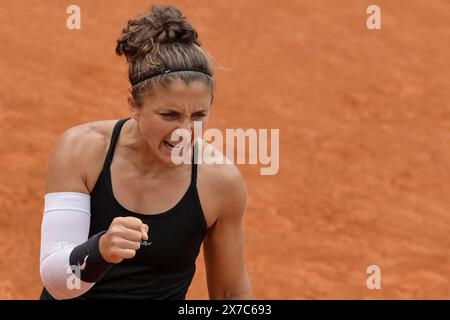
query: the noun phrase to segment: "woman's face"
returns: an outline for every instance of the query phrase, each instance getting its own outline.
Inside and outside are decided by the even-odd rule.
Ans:
[[[142,98],[142,103],[140,107],[135,107],[130,101],[130,108],[133,119],[137,121],[140,134],[153,152],[163,163],[173,166],[171,158],[173,147],[186,147],[181,143],[181,138],[176,141],[170,137],[175,130],[181,128],[188,130],[191,134],[191,141],[188,143],[192,144],[194,137],[194,121],[198,121],[202,122],[202,126],[206,125],[208,118],[211,105],[212,95],[211,91],[203,82],[195,81],[187,85],[181,80],[177,80],[167,88],[158,88],[153,90],[151,94]],[[188,145],[184,150],[190,150]]]

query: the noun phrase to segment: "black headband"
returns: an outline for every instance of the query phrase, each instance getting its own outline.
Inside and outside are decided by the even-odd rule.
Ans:
[[[208,71],[204,69],[184,68],[180,68],[178,69],[168,69],[163,71],[159,71],[152,73],[144,73],[142,74],[138,77],[132,80],[131,81],[132,86],[133,86],[141,82],[157,76],[164,75],[170,73],[176,72],[185,71],[199,72],[211,77],[213,76]]]

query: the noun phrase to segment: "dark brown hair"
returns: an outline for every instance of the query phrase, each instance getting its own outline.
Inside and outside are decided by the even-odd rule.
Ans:
[[[158,84],[166,88],[177,79],[181,79],[187,85],[194,81],[202,81],[210,88],[212,96],[214,91],[213,70],[213,63],[211,58],[201,47],[197,31],[186,20],[181,11],[172,6],[158,5],[152,5],[149,14],[127,22],[127,27],[123,29],[120,37],[117,42],[116,53],[125,56],[129,67],[129,79],[132,86],[130,91],[137,106],[141,106],[141,93],[149,94]],[[182,71],[164,74],[141,81],[142,75],[179,69],[198,70],[204,70],[205,73],[192,71]]]

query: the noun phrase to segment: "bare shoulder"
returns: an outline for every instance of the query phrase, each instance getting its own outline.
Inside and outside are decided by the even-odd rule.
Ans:
[[[216,164],[209,164],[213,161],[209,158],[212,152],[204,151],[215,147],[202,140],[198,140],[202,145],[202,150],[203,156],[202,161],[198,166],[199,177],[198,180],[198,187],[201,194],[202,206],[204,202],[207,211],[208,209],[216,219],[225,214],[241,216],[244,212],[247,200],[247,187],[244,179],[236,166],[229,161]],[[217,149],[214,149],[214,152],[220,153]]]
[[[68,129],[61,135],[56,143],[51,155],[49,159],[46,186],[46,193],[67,191],[89,193],[89,181],[93,171],[98,171],[100,165],[101,169],[103,159],[106,154],[113,126],[117,120],[106,120],[86,123]]]

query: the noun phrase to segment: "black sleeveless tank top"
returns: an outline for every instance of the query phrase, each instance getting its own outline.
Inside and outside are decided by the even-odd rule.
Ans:
[[[119,120],[114,127],[109,148],[102,171],[91,193],[91,217],[89,237],[107,229],[115,217],[124,216],[132,216],[140,219],[149,226],[149,241],[141,241],[141,246],[133,259],[125,259],[120,263],[113,266],[89,291],[74,299],[184,299],[195,272],[195,261],[207,230],[207,226],[201,206],[196,185],[197,167],[196,162],[197,158],[195,144],[193,152],[191,179],[189,187],[180,201],[169,210],[161,213],[148,215],[133,212],[123,207],[114,196],[112,188],[110,167],[112,162],[115,148],[122,126],[130,118]],[[52,298],[44,287],[41,299]]]

